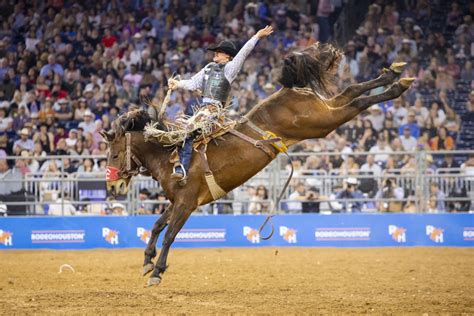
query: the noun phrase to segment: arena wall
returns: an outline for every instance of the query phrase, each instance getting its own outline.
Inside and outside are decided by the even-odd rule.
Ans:
[[[275,233],[271,239],[263,240],[257,231],[265,216],[236,216],[228,215],[206,216],[192,216],[179,234],[173,246],[183,248],[214,247],[255,247],[278,246],[333,247],[376,247],[441,246],[468,247],[474,246],[474,214],[354,214],[350,215],[281,215],[273,218]],[[144,248],[150,236],[150,230],[157,218],[153,216],[103,217],[88,217],[5,217],[0,219],[0,249],[81,249],[104,248]],[[261,235],[267,236],[270,230],[269,225]]]

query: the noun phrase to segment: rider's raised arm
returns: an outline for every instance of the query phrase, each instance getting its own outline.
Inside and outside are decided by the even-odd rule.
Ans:
[[[201,88],[204,76],[204,71],[205,67],[202,69],[192,77],[190,79],[186,80],[182,80],[178,81],[178,88],[180,88],[188,90],[196,90]]]
[[[251,38],[250,38],[233,59],[233,60],[227,63],[225,67],[225,75],[228,81],[231,82],[236,78],[242,67],[245,60],[251,52],[257,43],[259,38],[255,35]]]

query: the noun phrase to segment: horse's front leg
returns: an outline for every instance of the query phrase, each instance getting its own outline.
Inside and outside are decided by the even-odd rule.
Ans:
[[[197,204],[194,204],[191,206],[181,203],[175,203],[171,215],[168,228],[165,235],[162,246],[161,252],[152,274],[148,281],[147,285],[149,286],[158,285],[161,281],[162,275],[165,271],[167,267],[167,259],[169,250],[177,235],[179,231],[180,231],[191,214],[197,206]]]
[[[151,235],[149,240],[144,254],[145,254],[143,269],[143,275],[146,275],[154,269],[154,265],[152,260],[156,255],[156,245],[159,235],[164,228],[168,225],[168,220],[170,216],[173,205],[171,203],[160,217],[155,223],[152,230]]]
[[[363,82],[349,85],[343,92],[335,96],[328,101],[330,107],[335,108],[341,107],[349,103],[354,99],[360,96],[367,91],[381,86],[385,86],[395,81],[399,77],[403,70],[406,65],[403,61],[399,63],[393,63],[389,69],[384,69],[384,73],[379,76],[378,78]]]

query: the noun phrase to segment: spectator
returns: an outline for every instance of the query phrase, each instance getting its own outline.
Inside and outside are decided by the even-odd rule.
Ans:
[[[375,163],[375,160],[374,155],[370,154],[368,155],[367,156],[367,162],[361,167],[360,171],[373,174],[376,178],[381,176],[382,173],[382,169],[379,165]]]
[[[401,98],[396,98],[398,99],[393,100],[393,106],[387,110],[393,114],[393,125],[396,127],[400,127],[408,113],[406,108],[402,106],[402,102],[403,102]]]
[[[446,204],[445,200],[446,198],[444,192],[440,189],[438,184],[434,182],[432,182],[430,188],[430,193],[431,199],[434,199],[434,204],[431,210],[437,213],[442,213],[446,212]]]
[[[448,135],[446,129],[442,127],[438,129],[438,135],[434,137],[429,141],[431,149],[434,150],[453,150],[454,148],[454,141],[452,137]]]
[[[337,210],[346,212],[350,213],[355,212],[361,212],[364,204],[362,200],[364,197],[361,191],[357,188],[359,183],[357,179],[351,177],[344,180],[344,186],[343,190],[339,192],[336,196],[336,200],[338,203],[332,206]],[[351,201],[351,199],[360,199],[355,201]]]
[[[384,135],[383,134],[379,134],[378,140],[376,145],[370,148],[370,153],[374,153],[375,155],[374,157],[376,162],[386,163],[387,160],[392,152],[392,148],[388,145]]]
[[[251,199],[248,210],[250,214],[257,214],[268,213],[270,210],[270,204],[269,200],[268,191],[266,187],[262,185],[259,185],[256,190],[256,193]]]
[[[144,215],[152,214],[153,212],[153,203],[151,199],[150,201],[150,197],[151,193],[146,189],[141,189],[139,193],[137,209],[137,214]]]
[[[112,204],[111,211],[111,215],[127,216],[129,215],[126,210],[125,206],[121,203],[116,202]]]
[[[328,200],[320,195],[320,193],[318,189],[314,187],[310,187],[308,191],[306,193],[306,200],[302,202],[302,213],[319,213],[320,211],[320,206],[321,200]]]
[[[404,151],[413,151],[416,149],[417,145],[417,140],[412,136],[411,135],[411,131],[409,126],[405,126],[403,130],[403,135],[399,137],[400,140]]]
[[[79,122],[79,127],[82,128],[85,133],[94,133],[96,129],[96,125],[94,121],[94,115],[90,110],[86,110],[83,115],[84,119],[84,121],[80,123]]]
[[[378,206],[377,207],[378,211],[383,212],[402,212],[402,203],[401,201],[404,197],[404,193],[402,188],[397,185],[396,179],[392,178],[389,178],[384,181],[382,188],[376,193],[375,199],[383,201],[377,202]],[[385,198],[387,200],[381,200]]]
[[[411,111],[409,113],[408,111],[407,119],[406,123],[401,125],[399,129],[399,136],[403,135],[403,132],[405,128],[409,128],[410,129],[410,133],[414,138],[418,138],[420,135],[420,128],[418,124],[416,123],[415,118],[415,112]]]
[[[19,139],[14,142],[13,148],[14,154],[15,152],[18,156],[20,154],[22,150],[33,151],[34,147],[34,143],[32,139],[28,138],[30,137],[30,133],[28,129],[27,128],[23,128],[20,132],[20,139]]]
[[[60,76],[62,78],[64,74],[64,70],[62,66],[56,62],[56,58],[54,54],[50,54],[48,57],[48,64],[42,67],[40,72],[40,76],[47,77],[51,77],[55,75],[56,74]]]
[[[48,215],[53,216],[71,216],[76,214],[76,209],[69,199],[68,195],[65,193],[63,193],[64,197],[64,200],[61,196],[61,194],[59,194],[59,196],[54,202],[49,205],[48,214]]]
[[[385,120],[385,116],[383,113],[381,108],[376,104],[370,107],[370,113],[366,118],[366,119],[371,121],[373,128],[378,132],[382,130],[384,121]]]
[[[305,184],[301,182],[296,185],[294,192],[289,195],[287,205],[288,211],[291,213],[300,213],[302,210],[302,201],[306,200],[306,189]]]

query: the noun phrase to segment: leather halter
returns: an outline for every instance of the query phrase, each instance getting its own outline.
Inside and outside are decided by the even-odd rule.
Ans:
[[[144,167],[140,160],[132,153],[131,146],[131,135],[128,131],[125,135],[126,139],[126,157],[125,170],[123,170],[123,167],[119,172],[119,176],[122,178],[126,178],[130,176],[134,176],[143,173],[139,170],[143,167]],[[131,161],[133,160],[137,166],[136,168],[132,170],[131,165]]]

